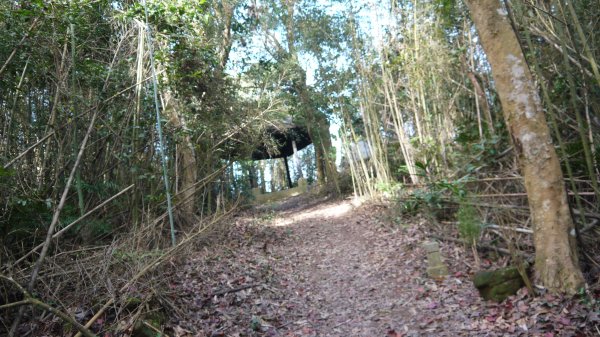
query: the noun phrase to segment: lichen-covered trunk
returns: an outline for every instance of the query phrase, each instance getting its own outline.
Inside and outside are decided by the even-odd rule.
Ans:
[[[552,291],[559,292],[574,293],[585,283],[578,262],[575,238],[569,235],[573,223],[570,213],[560,164],[551,139],[539,96],[516,35],[509,21],[507,12],[499,0],[466,0],[490,64],[497,91],[501,101],[506,122],[513,140],[519,163],[524,179],[534,226],[534,241],[536,252],[535,266],[537,281]]]

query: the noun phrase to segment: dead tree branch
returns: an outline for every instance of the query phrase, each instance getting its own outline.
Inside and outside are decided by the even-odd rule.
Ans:
[[[26,305],[30,305],[34,306],[51,313],[68,323],[75,327],[83,335],[87,337],[97,337],[90,330],[82,325],[74,319],[67,314],[35,298],[24,288],[17,282],[11,278],[0,274],[0,279],[7,281],[13,285],[23,294],[24,298],[23,300],[6,304],[0,306],[0,310],[15,307],[22,307]]]

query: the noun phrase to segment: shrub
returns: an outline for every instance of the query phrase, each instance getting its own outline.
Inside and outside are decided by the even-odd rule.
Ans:
[[[469,245],[474,244],[477,240],[480,234],[481,228],[481,222],[479,216],[476,209],[472,205],[464,204],[464,203],[460,205],[456,215],[458,222],[459,236]]]

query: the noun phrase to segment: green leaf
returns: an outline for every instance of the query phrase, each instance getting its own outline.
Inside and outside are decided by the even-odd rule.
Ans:
[[[13,175],[14,173],[14,171],[3,168],[5,167],[0,167],[0,177],[8,177]]]

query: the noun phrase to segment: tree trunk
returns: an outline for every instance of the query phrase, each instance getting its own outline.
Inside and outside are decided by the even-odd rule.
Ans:
[[[180,187],[179,188],[182,194],[180,208],[184,217],[187,221],[193,221],[194,219],[196,197],[195,196],[196,190],[195,185],[197,178],[197,167],[194,147],[189,136],[186,131],[185,121],[180,112],[180,107],[177,101],[168,90],[164,93],[165,113],[170,117],[170,122],[176,130],[182,135],[176,138],[179,144],[177,148],[178,164],[180,165],[176,169],[181,171]]]
[[[240,5],[241,2],[237,0],[231,1],[221,1],[217,7],[217,15],[220,21],[222,32],[222,37],[219,54],[219,62],[217,72],[222,76],[225,69],[229,58],[232,45],[233,44],[232,27],[233,20],[236,8]]]
[[[313,143],[315,151],[315,156],[317,177],[317,181],[323,184],[328,181],[327,176],[327,155],[325,151],[326,147],[325,142],[329,135],[328,128],[325,136],[320,132],[324,130],[324,127],[323,127],[312,120],[315,116],[308,116],[310,117],[314,117],[309,119],[307,125],[307,129]],[[324,125],[328,126],[329,122]],[[315,127],[310,125],[318,125]],[[312,114],[309,111],[308,114]]]
[[[265,162],[266,161],[262,160],[260,161],[259,162],[260,181],[260,186],[262,193],[266,193],[266,188],[265,171],[266,169]]]
[[[284,52],[295,68],[294,71],[297,77],[293,82],[293,88],[297,92],[306,122],[307,130],[315,147],[315,154],[317,174],[317,180],[321,183],[335,183],[337,186],[337,170],[335,166],[335,154],[331,139],[327,117],[314,106],[306,79],[306,72],[300,65],[298,59],[298,53],[295,46],[294,16],[296,0],[285,0],[287,15],[285,24],[288,51]]]
[[[304,70],[298,64],[298,70],[300,79],[294,82],[294,88],[298,93],[306,120],[307,130],[314,146],[315,152],[317,176],[317,180],[322,184],[329,183],[335,183],[337,178],[337,171],[335,167],[335,154],[331,139],[331,135],[329,129],[330,124],[326,116],[315,108],[311,99],[306,80],[306,75]]]
[[[535,268],[538,281],[553,292],[565,292],[571,294],[576,293],[585,282],[578,264],[575,238],[568,235],[574,224],[570,214],[560,164],[551,139],[539,96],[516,35],[511,25],[506,11],[499,0],[466,0],[489,61],[497,90],[502,104],[505,119],[515,146],[518,162],[523,175],[534,226],[534,241],[536,252]]]
[[[258,172],[257,167],[256,167],[254,162],[250,162],[248,168],[248,176],[250,188],[257,188],[258,186]]]

